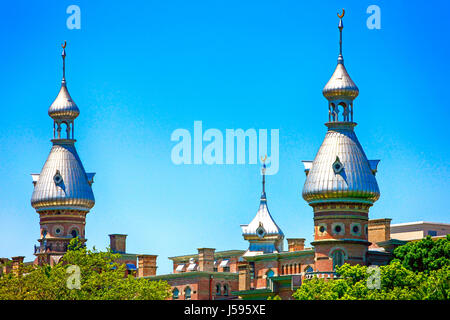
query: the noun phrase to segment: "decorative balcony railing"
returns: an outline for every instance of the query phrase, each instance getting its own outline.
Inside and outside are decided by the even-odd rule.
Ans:
[[[331,279],[337,279],[341,277],[336,273],[334,272],[307,272],[305,275],[304,279],[306,280],[314,278]]]
[[[51,244],[48,245],[46,245],[34,246],[34,254],[45,253],[50,253],[54,252],[57,253],[66,252],[68,247],[67,243],[61,246],[55,246]]]

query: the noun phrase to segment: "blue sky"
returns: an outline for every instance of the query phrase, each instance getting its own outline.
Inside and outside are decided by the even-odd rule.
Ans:
[[[96,172],[94,190],[96,205],[88,215],[86,229],[88,245],[103,249],[109,244],[109,233],[128,233],[127,252],[158,254],[158,273],[170,272],[169,256],[193,253],[200,247],[213,247],[219,250],[247,248],[239,225],[249,223],[257,211],[261,187],[259,165],[174,165],[171,161],[171,133],[180,127],[193,131],[194,120],[202,120],[204,129],[280,129],[280,168],[278,174],[268,177],[266,187],[270,211],[287,237],[304,237],[311,242],[313,230],[312,210],[300,196],[305,179],[301,160],[313,160],[326,132],[327,102],[320,92],[334,70],[338,53],[337,11],[345,7],[343,51],[347,70],[361,91],[354,104],[357,135],[369,159],[381,159],[377,178],[382,196],[370,211],[370,218],[392,217],[394,223],[422,220],[448,223],[449,180],[448,83],[450,47],[447,2],[432,1],[418,5],[405,1],[216,1],[17,1],[5,3],[0,13],[0,31],[2,38],[0,85],[2,108],[0,122],[0,256],[24,255],[30,261],[39,233],[39,218],[30,204],[32,186],[30,173],[39,173],[51,149],[52,125],[46,111],[58,93],[61,76],[61,41],[68,40],[66,71],[69,91],[82,112],[75,123],[76,146],[86,170]],[[381,30],[368,30],[366,7],[376,3],[381,9]],[[73,3],[81,8],[81,30],[68,30],[66,8]]]

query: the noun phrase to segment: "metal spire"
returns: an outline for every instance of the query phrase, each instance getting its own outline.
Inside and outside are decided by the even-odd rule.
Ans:
[[[67,43],[66,42],[65,40],[63,45],[62,43],[63,52],[62,50],[63,67],[63,77],[62,79],[64,83],[65,81],[65,59],[66,55],[65,48]]]
[[[342,53],[342,36],[343,24],[342,19],[345,13],[344,8],[341,13],[336,14],[340,20],[338,26],[340,34],[340,38],[339,45],[340,43],[339,55],[336,68],[332,76],[322,91],[323,94],[329,102],[328,106],[329,108],[329,122],[353,122],[353,100],[359,95],[359,90],[356,85],[350,77],[344,65],[344,61]]]
[[[265,178],[266,166],[265,162],[267,159],[267,155],[263,156],[265,157],[261,157],[261,160],[263,164],[262,170],[261,170],[263,178],[262,181],[262,194],[264,197],[265,199]]]
[[[338,16],[340,20],[339,19],[339,24],[338,26],[340,34],[340,40],[339,42],[340,48],[338,60],[338,63],[342,63],[343,64],[342,46],[342,33],[343,25],[342,18],[344,17],[345,13],[345,9],[342,9],[342,14],[337,13],[337,17]]]
[[[57,130],[58,132],[58,139],[60,139],[59,133],[61,129],[61,124],[65,123],[67,126],[67,139],[69,139],[69,131],[72,130],[72,140],[73,138],[74,128],[73,121],[76,117],[77,118],[80,112],[76,104],[71,97],[68,91],[66,83],[65,74],[65,61],[66,53],[65,49],[67,44],[66,41],[61,45],[63,50],[61,54],[63,62],[63,73],[60,91],[59,91],[58,95],[49,108],[48,113],[51,118],[55,120],[54,126],[58,126]],[[56,139],[55,133],[54,138]]]

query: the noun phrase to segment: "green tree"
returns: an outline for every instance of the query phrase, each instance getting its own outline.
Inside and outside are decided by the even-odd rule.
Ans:
[[[152,281],[148,279],[136,278],[130,275],[126,276],[125,266],[116,262],[121,256],[110,251],[100,252],[94,249],[89,251],[81,242],[74,238],[70,243],[68,252],[64,255],[58,264],[52,267],[48,266],[22,266],[22,276],[17,276],[10,274],[0,277],[0,299],[17,300],[124,300],[161,300],[170,297],[170,287],[166,281]],[[76,289],[76,282],[77,274],[67,272],[73,270],[79,271],[79,289]]]
[[[298,300],[446,300],[450,299],[450,266],[447,265],[438,270],[433,270],[428,273],[418,272],[414,272],[406,268],[398,261],[393,261],[389,265],[380,267],[380,279],[381,281],[379,289],[371,289],[367,284],[367,280],[370,275],[367,271],[367,267],[359,265],[351,266],[346,264],[336,269],[339,279],[329,280],[314,278],[310,280],[306,280],[298,290],[292,296]]]
[[[419,241],[410,242],[404,245],[399,247],[394,250],[394,257],[400,261],[402,265],[410,270],[418,272],[429,272],[433,270],[441,269],[443,266],[450,265],[450,234],[445,238],[434,240],[429,236]]]
[[[434,240],[430,237],[398,247],[394,252],[394,258],[388,265],[379,267],[380,287],[374,288],[368,285],[369,274],[366,266],[359,265],[351,266],[346,264],[336,269],[339,279],[327,280],[315,278],[303,282],[302,286],[292,295],[297,300],[314,300],[323,299],[327,300],[352,299],[391,300],[450,300],[450,238],[448,234],[446,238]]]

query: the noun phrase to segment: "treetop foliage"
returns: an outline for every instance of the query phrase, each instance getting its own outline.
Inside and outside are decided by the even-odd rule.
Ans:
[[[389,265],[379,267],[379,289],[370,285],[375,273],[368,272],[368,267],[360,265],[351,266],[347,264],[337,268],[336,272],[340,278],[332,280],[327,280],[316,278],[304,281],[302,285],[292,296],[298,300],[446,300],[450,299],[450,258],[449,254],[450,244],[450,235],[443,239],[433,240],[429,237],[419,241],[408,243],[395,249],[394,254],[395,259],[391,261]]]
[[[89,250],[78,239],[73,239],[68,247],[68,251],[55,266],[51,267],[47,265],[41,266],[22,266],[21,270],[22,276],[17,276],[11,273],[0,277],[0,300],[126,300],[162,300],[170,297],[170,287],[166,281],[152,281],[127,275],[125,266],[117,262],[121,255],[113,253],[109,250],[105,252],[100,252],[95,249]]]

